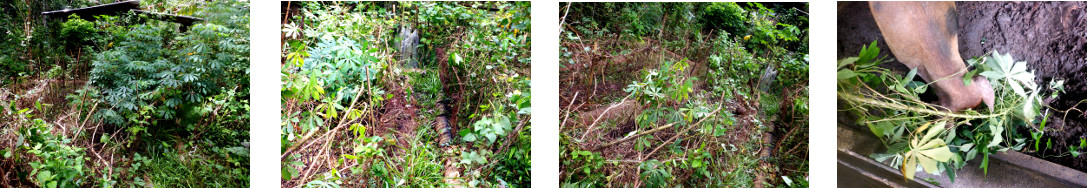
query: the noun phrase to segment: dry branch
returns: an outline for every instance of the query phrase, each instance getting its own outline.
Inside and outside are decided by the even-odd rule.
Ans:
[[[298,143],[294,145],[281,155],[281,160],[285,158],[290,154],[296,151],[301,148],[307,148],[311,146],[314,142],[308,140],[311,136],[317,132],[316,129],[311,131],[301,139]],[[336,132],[343,128],[343,123],[348,117],[343,117],[334,129],[327,132],[318,138],[319,139],[327,137],[331,133]],[[362,91],[361,87],[357,89],[356,95],[348,109],[353,109],[358,99],[362,95],[363,89]],[[301,147],[298,146],[304,143],[307,143]],[[351,114],[349,112],[344,115]]]
[[[596,147],[596,149],[600,149],[612,146],[621,143],[629,141],[642,136],[645,135],[650,134],[666,129],[673,127],[676,123],[670,123],[663,126],[658,127],[633,136],[626,137],[622,139],[618,140]]]
[[[562,130],[562,127],[565,125],[566,121],[567,120],[570,113],[570,109],[576,101],[579,92],[575,92],[575,95],[574,95],[572,100],[571,101],[567,106],[566,110],[565,111],[566,113],[564,117],[562,122],[560,124],[560,130]]]
[[[591,123],[589,127],[586,131],[579,139],[580,140],[584,140],[587,135],[592,132],[593,129],[596,123],[603,117],[605,117],[602,115],[600,116],[599,116]],[[613,108],[622,104],[631,96],[635,93],[630,93],[632,94],[629,94],[625,97],[618,103],[613,104],[606,109],[600,114],[605,114]]]
[[[707,119],[711,119],[714,116],[722,109],[724,105],[720,101],[719,104],[718,108],[709,114],[708,114],[706,118],[704,118],[693,124],[692,124],[685,129],[678,133],[684,133],[689,131],[693,128],[696,127]],[[648,157],[652,156],[653,154],[664,146],[671,142],[683,134],[677,134],[672,137],[661,144],[645,156]]]

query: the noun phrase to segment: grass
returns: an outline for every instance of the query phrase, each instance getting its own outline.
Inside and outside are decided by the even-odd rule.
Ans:
[[[248,184],[249,179],[248,172],[240,169],[229,167],[229,165],[241,165],[239,164],[225,164],[218,163],[210,156],[183,152],[179,154],[175,151],[164,149],[160,155],[149,156],[150,158],[146,163],[146,172],[135,174],[146,174],[149,181],[145,185],[163,186],[167,185],[175,187],[226,187],[237,186]]]

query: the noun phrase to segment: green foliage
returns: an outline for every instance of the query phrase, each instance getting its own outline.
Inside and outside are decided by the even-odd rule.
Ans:
[[[380,63],[379,59],[375,56],[380,48],[374,48],[366,40],[359,43],[344,38],[336,39],[331,39],[323,38],[316,47],[311,49],[307,54],[312,55],[304,61],[309,63],[304,65],[300,65],[302,71],[299,73],[317,77],[322,77],[323,84],[330,91],[334,91],[334,95],[342,99],[340,102],[347,102],[355,96],[353,92],[356,88],[381,82],[375,79],[380,78],[384,64]],[[381,94],[380,90],[373,90],[369,92]]]
[[[605,174],[599,173],[594,173],[603,168],[605,164],[604,158],[598,153],[590,151],[584,151],[576,149],[569,149],[568,146],[569,139],[565,136],[560,140],[564,143],[559,146],[563,147],[560,151],[560,157],[562,165],[572,167],[573,171],[568,173],[572,173],[569,179],[563,182],[563,187],[595,187],[604,185],[606,179]]]
[[[15,57],[10,56],[11,53],[0,53],[0,79],[0,85],[6,85],[14,83],[16,80],[15,78],[21,75],[26,69],[26,64]]]
[[[345,147],[354,150],[341,156],[339,165],[363,164],[340,171],[317,172],[307,176],[311,179],[299,180],[301,164],[283,168],[285,181],[306,186],[337,186],[346,180],[362,180],[360,184],[368,186],[434,186],[444,182],[442,161],[452,157],[463,175],[459,179],[470,185],[487,186],[520,186],[530,184],[530,142],[528,118],[531,111],[528,73],[529,63],[530,2],[298,2],[290,6],[299,8],[299,13],[283,25],[285,60],[282,73],[284,108],[281,143],[284,148],[299,147],[299,138],[343,124],[349,126],[341,131],[350,132],[350,141],[332,142],[335,147]],[[413,135],[375,135],[387,129],[372,121],[385,115],[384,108],[418,108],[419,124]],[[400,40],[397,30],[403,27],[419,29],[421,67],[400,66],[394,59]],[[432,123],[437,115],[456,115],[447,118],[460,129],[462,149],[441,152],[436,144],[438,137]],[[451,112],[438,108],[438,101],[445,101],[455,111]],[[404,106],[391,107],[384,104],[386,100],[402,101]],[[294,164],[299,156],[284,158],[284,164]],[[400,146],[400,139],[412,139],[409,146]],[[437,62],[439,56],[449,57],[447,62]],[[437,54],[441,48],[446,54]]]
[[[510,123],[509,118],[501,115],[499,115],[493,119],[485,117],[477,121],[473,125],[474,129],[468,130],[464,130],[466,134],[463,137],[464,141],[469,142],[475,142],[479,138],[486,138],[487,144],[493,144],[498,138],[498,136],[505,136],[507,131],[512,130]]]
[[[288,34],[297,35],[304,33],[309,36],[320,36],[313,39],[315,46],[305,46],[309,41],[291,41],[286,45],[291,49],[286,58],[288,63],[282,70],[283,87],[282,94],[284,98],[306,102],[312,101],[319,104],[312,110],[285,113],[283,131],[284,140],[294,140],[299,132],[306,133],[323,126],[330,119],[338,120],[341,113],[349,113],[356,117],[361,113],[360,109],[346,109],[355,97],[361,97],[360,102],[373,104],[376,109],[386,97],[384,89],[376,86],[386,74],[385,70],[389,65],[379,57],[387,49],[380,44],[381,39],[371,37],[377,34],[375,28],[387,23],[358,16],[339,15],[335,16],[326,12],[338,10],[339,6],[334,6],[329,10],[319,8],[305,9],[316,14],[307,14],[307,19],[324,20],[308,26],[310,29],[300,31],[289,24],[285,30]],[[323,4],[303,4],[307,6],[319,6]],[[366,97],[356,96],[360,94]]]
[[[26,145],[22,145],[20,149],[31,155],[38,157],[28,162],[32,170],[29,175],[34,183],[42,187],[78,187],[85,183],[86,171],[84,168],[84,161],[88,160],[84,157],[83,148],[74,147],[70,145],[72,140],[61,136],[57,136],[52,133],[52,126],[39,119],[16,124],[22,124],[26,127],[21,127],[18,133],[19,142],[25,142]]]
[[[21,171],[26,179],[41,187],[78,187],[84,184],[87,177],[83,164],[86,159],[83,152],[83,148],[73,147],[71,139],[53,134],[53,125],[40,118],[35,118],[34,111],[46,111],[42,104],[36,103],[33,109],[17,107],[13,102],[0,101],[0,110],[3,114],[0,119],[6,123],[5,125],[17,130],[13,130],[16,140],[13,141],[15,148],[6,148],[0,151],[5,159],[13,159],[19,163],[25,162],[28,166],[29,172]]]
[[[768,130],[741,126],[759,127],[763,122],[778,121],[797,126],[788,128],[806,130],[807,103],[806,92],[808,58],[806,54],[807,17],[788,7],[801,4],[769,4],[765,7],[758,3],[638,3],[560,3],[563,28],[560,60],[564,76],[579,83],[562,85],[574,88],[597,88],[597,84],[623,83],[628,97],[615,97],[614,92],[588,94],[583,89],[573,104],[576,108],[583,100],[591,105],[636,101],[638,113],[632,116],[634,127],[613,118],[602,118],[594,126],[570,120],[575,126],[565,125],[560,146],[562,187],[592,187],[626,185],[637,182],[649,187],[679,186],[750,187],[757,172],[780,170],[782,166],[791,166],[785,174],[791,177],[806,177],[805,158],[798,156],[790,158],[775,156],[765,159],[740,151],[752,151],[763,147],[757,136]],[[728,112],[735,107],[726,104],[751,104],[760,111],[737,116]],[[583,153],[598,150],[595,146],[611,152],[610,147],[629,147],[641,153],[622,152]],[[755,166],[765,160],[787,163],[770,169],[762,169]],[[806,143],[794,138],[778,142],[788,148]],[[593,154],[602,156],[600,165],[580,159]],[[585,109],[572,109],[568,112],[573,120],[578,113],[586,115]],[[723,142],[722,138],[744,138],[744,143]],[[765,90],[756,92],[761,77],[767,78],[769,84],[760,84]],[[624,131],[626,137],[610,139],[617,131]],[[642,74],[614,74],[632,70],[642,70]],[[595,138],[591,133],[606,133],[609,137]],[[806,133],[789,135],[805,139]],[[564,94],[567,101],[573,96],[572,92]],[[728,108],[714,113],[716,108]]]
[[[786,187],[795,188],[804,188],[809,187],[809,182],[808,182],[806,177],[802,179],[793,180],[787,176],[781,176],[783,180],[786,183]]]
[[[285,163],[281,165],[282,170],[281,173],[283,180],[290,180],[299,176],[299,172],[298,167],[303,167],[306,165],[296,159],[300,157],[300,154],[295,154],[285,158]]]
[[[67,21],[61,24],[60,37],[70,46],[77,45],[93,37],[96,33],[95,27],[93,23],[89,21],[81,19],[77,14],[73,14],[69,16]]]
[[[688,60],[684,59],[674,62],[666,61],[660,64],[660,68],[655,70],[651,70],[644,72],[644,82],[640,82],[636,81],[625,88],[624,91],[637,94],[636,97],[644,103],[654,106],[666,100],[677,101],[682,101],[686,100],[690,97],[689,93],[693,91],[693,84],[692,79],[698,78],[688,78],[680,76],[685,72],[688,65]]]
[[[304,111],[285,114],[292,118],[285,122],[284,132],[287,140],[293,140],[297,131],[308,132],[322,126],[326,119],[338,119],[340,113],[353,112],[353,117],[358,117],[359,109],[346,109],[345,104],[349,104],[356,96],[359,90],[363,90],[362,94],[366,95],[364,102],[378,103],[387,98],[383,89],[374,86],[379,80],[386,65],[372,54],[377,53],[378,48],[366,49],[373,47],[365,41],[361,44],[345,39],[338,40],[324,40],[306,54],[314,55],[285,69],[283,94],[285,98],[318,102],[317,111]],[[301,125],[302,130],[295,130],[296,125]],[[294,66],[298,66],[297,72],[290,69]],[[289,58],[303,58],[297,55]],[[326,93],[330,90],[335,92]]]
[[[775,51],[775,48],[782,47],[787,47],[792,50],[807,51],[806,45],[796,45],[805,40],[808,32],[808,28],[801,29],[797,24],[807,24],[807,17],[799,15],[795,9],[788,9],[784,10],[776,8],[766,8],[760,3],[749,2],[748,5],[754,7],[749,13],[748,26],[746,34],[751,38],[744,38],[751,41],[747,44],[748,48],[753,50],[757,54],[769,51]],[[777,17],[780,17],[789,22],[778,21]]]
[[[954,155],[949,149],[943,139],[933,138],[944,130],[942,125],[946,122],[936,122],[922,126],[917,131],[924,131],[927,126],[927,132],[919,141],[915,140],[911,142],[910,149],[904,156],[904,161],[901,170],[907,179],[913,179],[916,168],[919,163],[927,173],[935,173],[940,170],[937,166],[938,162],[948,162]]]
[[[992,56],[985,59],[984,67],[979,68],[983,70],[979,75],[984,76],[992,81],[997,81],[992,83],[1003,83],[993,87],[999,89],[1005,89],[1010,88],[1017,96],[1010,97],[1001,95],[999,98],[1004,99],[1009,98],[1023,100],[1020,108],[1016,110],[1016,114],[1021,115],[1022,119],[1030,121],[1034,120],[1039,111],[1041,99],[1039,95],[1041,91],[1039,87],[1034,81],[1035,77],[1033,73],[1026,70],[1026,61],[1014,61],[1010,54],[1004,54],[1002,55],[998,52],[994,51]],[[969,62],[976,62],[974,59]]]
[[[740,29],[744,28],[744,23],[747,22],[747,11],[734,2],[712,2],[714,3],[700,4],[698,5],[703,5],[700,18],[700,22],[704,25],[705,29],[716,30],[723,30],[729,33],[740,33]]]
[[[709,70],[707,74],[707,82],[715,92],[732,91],[738,88],[743,89],[745,87],[738,87],[746,80],[750,80],[756,77],[760,64],[754,56],[747,52],[743,46],[739,43],[730,39],[727,34],[722,34],[717,37],[712,48],[716,53],[709,56],[708,60],[709,64]],[[724,92],[726,97],[731,97],[732,92]],[[741,93],[750,93],[750,91],[741,91]]]
[[[672,176],[662,163],[656,160],[652,160],[641,163],[640,166],[643,170],[640,175],[642,179],[646,181],[646,186],[655,188],[658,187],[664,187],[668,186]]]
[[[91,1],[47,0],[37,1],[11,1],[0,4],[0,20],[4,20],[0,25],[0,86],[24,81],[28,78],[34,77],[44,72],[49,68],[62,64],[77,64],[74,58],[79,56],[76,51],[65,52],[74,48],[65,48],[68,42],[67,37],[61,37],[62,26],[66,20],[48,18],[40,12],[58,10],[68,7],[80,7],[91,5]],[[82,22],[80,28],[86,29],[86,22]]]
[[[129,174],[126,183],[143,186],[162,185],[191,186],[218,186],[225,187],[249,184],[249,174],[248,167],[249,152],[247,148],[239,147],[216,147],[208,150],[198,151],[202,155],[192,155],[192,151],[175,151],[168,147],[158,146],[155,154],[150,154],[143,156],[137,153],[132,156],[132,167],[127,169]]]
[[[978,69],[967,74],[971,79],[975,73],[989,78],[997,97],[992,111],[980,111],[968,110],[958,113],[938,112],[932,105],[919,100],[919,95],[927,90],[928,84],[914,80],[917,70],[911,70],[903,77],[877,65],[891,61],[878,57],[879,51],[874,42],[869,46],[863,47],[858,57],[846,58],[838,61],[838,95],[847,103],[845,108],[860,115],[857,123],[865,125],[888,147],[886,152],[871,155],[878,161],[890,161],[891,166],[901,169],[906,178],[912,179],[916,168],[921,167],[925,172],[933,174],[947,173],[950,180],[954,181],[955,170],[960,169],[969,161],[980,155],[982,171],[987,171],[989,154],[1009,150],[1020,150],[1025,146],[1028,134],[1020,133],[1023,128],[1032,128],[1029,136],[1035,140],[1035,150],[1039,148],[1048,114],[1042,117],[1040,129],[1033,129],[1037,116],[1040,112],[1040,93],[1044,91],[1035,84],[1033,74],[1025,70],[1024,62],[1016,62],[1008,55],[994,54],[990,57],[968,60],[969,65],[979,65]],[[854,88],[885,88],[885,94],[874,94],[871,90],[859,91]]]
[[[497,173],[494,178],[512,183],[516,185],[527,183],[531,165],[529,156],[531,145],[531,139],[527,131],[514,132],[517,124],[527,124],[528,119],[523,119],[532,113],[530,104],[531,98],[529,94],[516,90],[504,96],[507,100],[500,105],[495,103],[493,115],[484,117],[474,123],[471,129],[462,129],[460,133],[465,143],[470,143],[479,150],[462,153],[462,159],[461,163],[470,166],[486,165],[488,158],[501,161],[500,165],[496,167]],[[495,153],[488,149],[494,147],[503,142],[512,142],[509,150],[504,153]],[[506,139],[509,134],[513,134],[515,140]],[[483,108],[491,108],[489,105]],[[526,126],[524,130],[531,128]]]
[[[34,181],[41,187],[188,186],[248,187],[248,147],[243,147],[248,141],[249,109],[248,105],[249,17],[247,1],[211,2],[198,2],[183,0],[144,0],[142,9],[165,5],[171,8],[152,11],[205,18],[185,32],[179,32],[177,23],[148,19],[131,13],[95,16],[92,22],[87,15],[72,15],[66,18],[46,17],[39,12],[96,5],[100,3],[88,1],[45,0],[41,1],[22,1],[0,4],[0,20],[19,20],[0,24],[0,85],[36,79],[53,79],[77,82],[85,78],[88,84],[65,97],[68,105],[53,107],[49,104],[36,103],[37,115],[27,110],[25,115],[17,118],[27,123],[32,116],[50,117],[57,112],[74,112],[68,120],[36,120],[43,122],[63,122],[54,134],[51,125],[21,124],[18,135],[27,139],[16,153],[25,152],[23,157],[15,156],[18,178]],[[97,152],[117,153],[117,158],[108,158],[109,169],[83,169],[102,165],[83,166],[90,156],[82,152],[91,145],[102,148]],[[50,90],[68,92],[71,86],[50,83]],[[184,152],[171,151],[173,147],[190,149]],[[82,124],[86,124],[87,130],[72,130]]]
[[[247,25],[239,26],[226,23],[202,23],[193,26],[190,31],[178,34],[171,23],[150,22],[148,24],[129,26],[121,26],[129,29],[113,47],[95,55],[93,62],[94,67],[90,73],[93,85],[102,91],[103,102],[110,105],[97,114],[111,124],[153,125],[159,120],[174,120],[175,123],[181,121],[180,117],[195,103],[203,102],[208,97],[227,91],[229,87],[246,84],[248,79],[249,51]]]

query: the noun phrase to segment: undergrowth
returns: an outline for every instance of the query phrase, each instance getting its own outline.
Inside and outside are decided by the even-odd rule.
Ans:
[[[798,12],[807,4],[713,3],[560,3],[561,43],[560,69],[561,87],[560,183],[562,187],[642,186],[651,187],[694,186],[727,187],[751,187],[759,184],[773,186],[807,186],[807,81],[806,30],[807,17]]]
[[[520,187],[530,184],[530,135],[531,95],[529,74],[529,2],[284,2],[289,11],[282,26],[284,36],[282,72],[284,104],[281,131],[283,186],[337,187],[342,186],[386,187],[391,186],[427,187],[454,186],[491,187],[495,186]],[[418,34],[419,42],[417,46],[405,45],[404,40],[412,38],[409,32]],[[415,56],[403,55],[412,51],[418,52]]]

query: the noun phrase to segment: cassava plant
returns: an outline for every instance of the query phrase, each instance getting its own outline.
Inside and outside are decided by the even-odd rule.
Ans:
[[[1035,126],[1040,122],[1044,128],[1045,117],[1039,117],[1043,110],[1040,96],[1045,92],[1056,94],[1057,90],[1044,90],[1034,82],[1034,74],[1026,69],[1026,62],[1016,61],[1008,54],[993,53],[984,57],[966,61],[975,69],[964,73],[963,78],[935,78],[940,79],[962,79],[971,84],[968,80],[975,75],[985,76],[993,86],[997,97],[993,110],[982,109],[968,110],[959,113],[947,112],[936,106],[921,100],[919,95],[927,91],[930,84],[914,80],[918,70],[912,69],[903,76],[878,65],[892,61],[878,56],[880,50],[874,40],[871,45],[863,47],[858,57],[845,58],[838,61],[838,97],[847,103],[838,108],[859,115],[855,123],[865,126],[881,140],[887,151],[870,156],[878,161],[890,161],[892,166],[901,170],[905,178],[913,179],[918,167],[931,174],[946,173],[952,182],[956,176],[954,171],[965,166],[967,162],[979,156],[982,160],[981,166],[986,172],[989,153],[1011,150],[1021,150],[1026,143],[1026,136],[1016,130],[1029,129],[1035,136],[1042,131]]]

